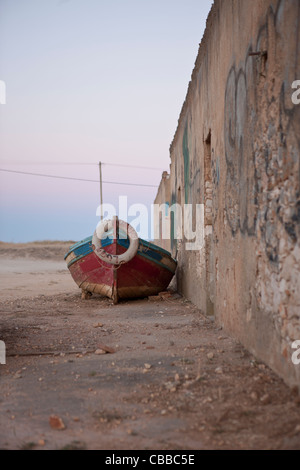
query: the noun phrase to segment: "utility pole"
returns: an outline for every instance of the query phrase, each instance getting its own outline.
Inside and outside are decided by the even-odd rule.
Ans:
[[[103,202],[102,185],[102,165],[100,161],[99,163],[99,167],[100,185],[100,213],[101,221],[103,218]]]

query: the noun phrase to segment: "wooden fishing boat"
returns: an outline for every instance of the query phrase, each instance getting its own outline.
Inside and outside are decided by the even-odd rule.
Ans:
[[[93,235],[71,246],[65,258],[69,270],[75,282],[83,290],[83,295],[96,293],[111,298],[116,303],[121,299],[141,298],[157,294],[167,288],[175,272],[177,263],[170,253],[154,244],[139,238],[134,229],[128,224],[114,217],[114,221],[103,221]]]

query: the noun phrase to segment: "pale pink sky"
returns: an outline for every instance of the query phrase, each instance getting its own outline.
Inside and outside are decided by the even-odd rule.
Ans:
[[[0,0],[0,79],[6,82],[6,105],[0,105],[0,168],[97,180],[99,176],[97,165],[99,161],[156,167],[158,171],[137,170],[120,167],[103,167],[103,180],[159,185],[162,169],[169,169],[169,146],[172,140],[185,96],[211,4],[211,0],[143,0],[117,0],[113,2],[102,0],[57,0],[53,1],[27,0]],[[98,184],[53,179],[0,172],[0,241],[23,241],[41,239],[77,239],[90,235],[96,222],[95,210],[100,201]],[[103,185],[104,201],[116,203],[119,195],[127,194],[132,202],[152,204],[157,188],[139,188],[127,186]],[[96,164],[83,166],[82,162]],[[65,161],[74,165],[61,165]]]

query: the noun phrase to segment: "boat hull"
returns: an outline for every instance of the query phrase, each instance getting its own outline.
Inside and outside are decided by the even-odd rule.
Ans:
[[[113,266],[101,260],[94,252],[92,246],[92,236],[72,246],[65,256],[66,261],[71,274],[78,287],[84,291],[90,293],[96,293],[113,299],[115,303],[120,299],[141,298],[159,293],[167,288],[176,270],[177,263],[168,252],[153,244],[140,239],[139,248],[137,254],[128,262],[119,266]],[[129,244],[128,240],[108,240],[103,244],[107,253],[116,254],[123,254],[128,248]]]

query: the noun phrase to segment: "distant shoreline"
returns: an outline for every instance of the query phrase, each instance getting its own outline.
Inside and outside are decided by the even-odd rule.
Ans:
[[[36,260],[51,260],[55,261],[64,260],[64,256],[67,252],[70,246],[74,244],[74,241],[51,241],[46,240],[44,241],[39,241],[23,243],[0,242],[0,258],[10,259],[23,258],[28,258]]]
[[[72,244],[76,243],[76,241],[70,240],[64,241],[66,240],[40,240],[24,242],[11,242],[1,241],[0,239],[0,246],[5,245],[10,245],[15,246],[20,245],[48,245],[67,244]]]

